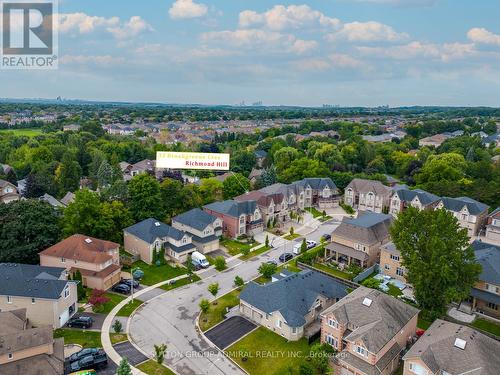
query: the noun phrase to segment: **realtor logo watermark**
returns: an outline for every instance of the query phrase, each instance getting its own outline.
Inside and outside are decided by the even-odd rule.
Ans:
[[[0,69],[58,69],[58,26],[57,22],[58,8],[57,0],[0,0],[0,23],[1,42]]]

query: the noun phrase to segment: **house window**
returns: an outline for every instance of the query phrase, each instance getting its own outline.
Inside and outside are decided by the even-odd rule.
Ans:
[[[282,325],[281,319],[280,321],[279,318],[276,322],[276,327],[281,329]]]
[[[391,254],[390,257],[391,260],[398,261],[400,260],[400,257],[396,255]]]
[[[70,296],[70,290],[68,286],[66,286],[66,288],[64,290],[64,298],[66,298]]]
[[[489,309],[496,310],[498,310],[498,305],[497,305],[493,303],[489,302],[487,305]]]
[[[34,304],[35,304],[35,298],[32,297],[31,299],[31,303]]]
[[[12,353],[8,353],[8,358],[9,360],[13,359],[13,354]]]
[[[61,257],[61,263],[65,263],[65,258],[63,257]]]
[[[333,319],[329,318],[328,321],[328,325],[333,328],[337,328],[338,330],[339,326],[339,325],[337,321]]]
[[[338,342],[336,338],[330,335],[327,335],[326,338],[327,343],[331,345],[332,347],[337,348],[338,348]]]
[[[7,303],[11,304],[12,302],[12,297],[11,296],[7,296]]]
[[[292,327],[292,333],[294,333],[295,334],[297,330],[297,328],[296,327]]]
[[[355,350],[354,351],[359,354],[366,357],[368,356],[368,351],[362,347],[360,346],[355,346]]]
[[[385,270],[390,270],[390,266],[387,264],[385,264],[384,267]]]
[[[399,276],[403,276],[404,274],[404,270],[402,268],[398,267],[396,270],[396,274]]]
[[[494,285],[486,283],[485,286],[487,291],[491,292],[492,293],[499,294],[499,288]]]

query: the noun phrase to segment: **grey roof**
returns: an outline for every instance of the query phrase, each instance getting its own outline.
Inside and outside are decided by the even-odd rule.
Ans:
[[[292,184],[299,185],[305,187],[308,185],[314,190],[322,190],[326,187],[328,187],[333,190],[337,189],[337,187],[333,181],[329,178],[304,178],[303,180],[297,181]]]
[[[348,341],[356,341],[361,340],[368,350],[373,353],[377,353],[391,340],[398,334],[401,330],[414,316],[418,314],[419,310],[408,304],[377,290],[372,289],[361,286],[353,291],[340,301],[336,303],[324,311],[323,316],[332,313],[340,324],[358,327],[344,337]],[[363,305],[363,302],[366,298],[372,301],[370,306]]]
[[[495,245],[486,243],[476,240],[471,245],[474,251],[476,260],[482,267],[482,272],[478,279],[496,285],[500,285],[500,247]]]
[[[263,150],[256,150],[254,153],[257,158],[263,158],[267,157],[267,152]]]
[[[481,289],[476,288],[472,288],[470,293],[472,297],[488,302],[498,305],[500,305],[500,295]]]
[[[400,256],[401,255],[400,251],[396,248],[395,244],[391,241],[381,246],[381,249],[383,249],[387,251],[387,252],[391,254]]]
[[[157,238],[162,238],[169,237],[175,240],[181,240],[185,235],[185,233],[174,228],[156,219],[152,218],[149,218],[142,221],[124,229],[124,231],[133,235],[137,237],[150,244],[154,243]]]
[[[497,375],[500,368],[500,342],[485,335],[469,327],[437,319],[428,329],[425,333],[410,349],[403,357],[404,360],[412,358],[420,358],[434,374],[441,370],[451,374],[492,375]],[[464,349],[459,348],[454,345],[457,338],[466,341]]]
[[[257,208],[257,203],[253,200],[243,201],[228,200],[224,201],[216,202],[203,206],[208,209],[219,213],[237,218],[241,215],[250,215],[254,213]]]
[[[305,270],[298,273],[294,274],[272,283],[261,285],[251,281],[240,294],[241,300],[268,314],[279,311],[286,321],[286,324],[292,327],[299,327],[305,324],[304,316],[309,312],[317,298],[321,295],[331,299],[339,299],[347,295],[346,286],[335,280],[318,272],[311,270]]]
[[[441,200],[445,208],[450,211],[459,212],[466,206],[470,214],[476,215],[483,212],[489,208],[489,206],[480,202],[468,197],[457,197],[459,198],[442,197]]]
[[[348,239],[360,241],[361,243],[370,244],[384,240],[389,236],[389,228],[392,221],[392,216],[385,214],[375,213],[367,211],[360,211],[357,218],[346,218],[345,216],[339,226],[333,231],[332,235],[340,236]]]
[[[358,259],[361,261],[365,261],[368,260],[368,254],[362,251],[354,249],[354,248],[346,246],[342,244],[334,242],[333,242],[326,244],[326,249],[333,251],[334,251],[339,254],[348,256],[353,258]]]
[[[301,186],[297,184],[295,185],[289,185],[281,183],[277,183],[270,185],[259,190],[261,192],[269,195],[270,194],[282,194],[287,197],[292,194],[290,193],[296,194],[297,190],[297,187]]]
[[[347,189],[351,188],[354,191],[361,193],[365,193],[372,192],[377,195],[388,196],[390,193],[391,189],[383,184],[377,180],[373,180],[354,178],[348,185],[346,188]]]
[[[185,225],[201,231],[202,231],[208,226],[214,223],[218,218],[212,215],[211,215],[204,211],[199,208],[195,208],[173,218],[172,221],[178,222]]]
[[[219,240],[219,237],[215,235],[211,235],[204,237],[199,237],[195,235],[191,235],[192,239],[192,241],[194,241],[198,243],[204,244],[218,240]]]
[[[4,295],[50,299],[58,299],[69,281],[59,279],[64,271],[65,273],[65,268],[51,267],[24,264],[8,263],[0,263],[0,295]]]
[[[48,203],[54,207],[64,207],[64,205],[54,197],[49,194],[45,193],[43,196],[39,197],[40,202],[41,201],[44,201]]]
[[[420,189],[411,190],[406,188],[399,188],[393,193],[398,196],[401,201],[410,202],[417,196],[419,200],[423,205],[427,205],[437,201],[441,198],[438,196]]]
[[[65,196],[60,200],[61,203],[67,206],[68,205],[74,201],[75,197],[74,193],[70,192],[67,192]]]
[[[500,140],[500,133],[496,133],[496,134],[491,135],[487,137],[481,139],[481,142],[484,144],[488,144],[494,142],[498,142],[496,141]]]
[[[499,213],[500,213],[500,207],[497,207],[496,209],[491,212],[488,216],[491,217],[493,217]]]
[[[272,275],[272,279],[280,280],[285,278],[294,274],[294,273],[286,269],[281,269],[283,270],[279,271]]]
[[[196,247],[195,246],[194,244],[190,243],[180,246],[176,246],[170,243],[169,242],[166,246],[172,250],[177,253],[183,253],[189,251],[194,251]]]

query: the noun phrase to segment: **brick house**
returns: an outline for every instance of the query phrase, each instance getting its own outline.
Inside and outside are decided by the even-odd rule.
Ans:
[[[83,286],[94,289],[107,290],[120,281],[121,272],[121,268],[119,256],[119,244],[109,241],[98,239],[80,234],[75,234],[39,253],[41,266],[64,267],[71,273],[81,271]]]
[[[432,209],[438,204],[440,197],[420,189],[409,190],[405,185],[404,187],[398,188],[395,189],[391,197],[390,202],[389,213],[394,216],[397,216],[400,212],[404,211],[407,207],[414,207],[420,210],[425,209]]]
[[[469,237],[472,237],[477,235],[487,220],[489,206],[468,197],[457,197],[459,198],[442,197],[438,203],[435,209],[445,209],[456,217],[461,227],[467,229]]]
[[[500,206],[492,212],[492,213],[488,215],[486,228],[485,239],[486,241],[500,245]]]
[[[321,315],[321,343],[327,343],[339,352],[338,356],[331,361],[335,373],[345,375],[390,375],[398,368],[400,355],[414,336],[416,331],[416,327],[419,310],[410,305],[379,291],[360,286],[341,300],[325,310]]]
[[[405,279],[406,269],[401,265],[402,259],[400,251],[396,247],[392,241],[385,244],[380,247],[380,269],[383,274],[406,283],[406,277]]]
[[[381,213],[388,207],[391,194],[391,189],[380,182],[380,181],[355,178],[348,185],[345,189],[344,196],[344,203],[351,206],[356,209],[362,211],[371,211]]]

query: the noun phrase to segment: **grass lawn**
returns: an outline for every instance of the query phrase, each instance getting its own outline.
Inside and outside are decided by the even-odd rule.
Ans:
[[[418,317],[417,324],[417,328],[419,328],[426,331],[433,322],[425,319],[423,318],[421,312]]]
[[[144,276],[140,283],[144,285],[153,285],[158,283],[187,273],[186,269],[182,267],[174,267],[170,265],[165,264],[158,266],[154,265],[150,265],[142,261],[137,261],[130,267],[123,267],[123,270],[129,272],[131,268],[140,268],[144,272]]]
[[[128,337],[127,334],[123,333],[111,333],[110,336],[111,341],[112,345],[114,345],[121,342],[128,341]]]
[[[315,262],[313,265],[313,267],[328,273],[334,276],[349,280],[352,280],[353,276],[350,273],[342,271],[324,264]]]
[[[242,260],[247,260],[263,253],[271,249],[271,246],[266,246],[264,245],[252,251],[245,255],[243,255],[239,258]]]
[[[26,129],[0,129],[0,133],[12,132],[13,133],[17,136],[22,136],[33,137],[42,134],[42,130],[37,128],[28,128]]]
[[[76,344],[80,345],[84,348],[89,347],[102,347],[101,342],[101,332],[90,331],[86,331],[74,329],[56,329],[54,332],[54,338],[58,338],[63,337],[65,344]]]
[[[313,218],[318,218],[321,222],[331,219],[331,217],[327,215],[323,216],[323,212],[320,211],[313,207],[308,208],[304,209],[309,212],[313,215]]]
[[[227,349],[226,354],[234,360],[251,375],[268,374],[299,374],[299,368],[301,364],[306,362],[306,358],[309,354],[310,348],[306,339],[289,342],[286,339],[263,327],[260,327]],[[256,357],[260,353],[281,353],[284,355],[264,357],[264,356]],[[241,360],[246,356],[249,358],[245,361]]]
[[[145,362],[144,362],[137,366],[135,367],[137,368],[143,372],[149,375],[174,375],[176,374],[166,367],[162,365],[160,365],[155,361],[151,359]]]
[[[299,237],[300,237],[300,235],[296,233],[292,233],[294,234],[289,234],[283,238],[287,239],[285,240],[290,240],[290,241],[295,239]]]
[[[255,241],[248,243],[246,243],[232,239],[227,238],[220,241],[220,244],[225,247],[228,251],[230,255],[236,255],[247,249],[250,250],[251,248],[259,245],[259,242]]]
[[[240,290],[237,289],[227,294],[222,296],[214,301],[210,305],[210,309],[207,314],[201,313],[199,320],[199,324],[202,331],[205,331],[219,323],[223,320],[226,313],[226,307],[230,308],[235,306],[239,304],[239,298]]]
[[[200,279],[196,274],[192,274],[192,280],[191,282],[189,277],[186,277],[176,280],[175,284],[167,284],[160,286],[160,288],[167,291],[175,289],[189,284],[192,282],[196,282],[200,280]]]
[[[500,324],[498,324],[488,320],[480,318],[476,318],[472,325],[473,326],[484,331],[491,333],[499,337],[500,337]]]
[[[393,285],[389,283],[387,285],[389,289],[388,288],[387,294],[388,294],[394,297],[399,297],[397,296],[403,295],[403,293],[400,289]]]
[[[124,306],[118,311],[117,316],[128,317],[141,305],[144,304],[142,303],[144,302],[134,298],[133,303],[132,301],[128,303]]]

